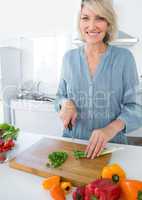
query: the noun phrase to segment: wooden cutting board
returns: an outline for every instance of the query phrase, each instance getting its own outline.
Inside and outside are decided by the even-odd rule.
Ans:
[[[76,160],[73,156],[73,150],[85,150],[86,146],[87,145],[78,144],[61,140],[43,138],[20,154],[15,158],[9,162],[10,167],[34,174],[40,176],[44,177],[48,177],[53,175],[57,175],[61,176],[63,180],[66,180],[71,181],[74,186],[78,186],[86,184],[100,177],[101,175],[102,168],[109,162],[111,155],[112,154],[106,154],[108,155],[101,156],[93,160],[89,159],[82,159]],[[54,151],[66,151],[68,154],[68,159],[58,168],[50,168],[45,165],[48,161],[48,154]]]

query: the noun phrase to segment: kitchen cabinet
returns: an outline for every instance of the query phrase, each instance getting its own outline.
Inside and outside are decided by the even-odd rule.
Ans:
[[[131,132],[126,135],[129,137],[141,137],[142,139],[142,127],[138,128],[140,129],[136,129],[136,130]]]
[[[13,124],[21,130],[23,131],[30,132],[38,134],[43,134],[57,136],[61,136],[63,128],[61,120],[60,120],[57,112],[55,111],[53,102],[42,101],[28,100],[12,100],[11,103],[11,112],[12,124]]]
[[[11,99],[15,98],[18,88],[18,87],[21,83],[22,77],[21,55],[22,51],[18,48],[8,47],[0,47],[0,96],[2,100],[3,117],[5,122],[10,123],[11,123],[10,112],[10,103]]]

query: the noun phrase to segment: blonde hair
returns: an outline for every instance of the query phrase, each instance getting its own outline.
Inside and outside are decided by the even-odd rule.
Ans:
[[[85,6],[89,7],[91,10],[95,11],[96,14],[104,18],[105,18],[108,23],[108,30],[105,37],[104,38],[103,42],[107,44],[108,43],[112,41],[115,38],[117,30],[117,25],[116,14],[113,7],[111,0],[82,0],[81,7],[81,9]],[[78,25],[80,37],[83,41],[83,38],[81,34],[80,27],[80,22],[81,10],[78,17]]]

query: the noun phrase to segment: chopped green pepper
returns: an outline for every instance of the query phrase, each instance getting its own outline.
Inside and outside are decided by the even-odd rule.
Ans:
[[[78,159],[82,158],[86,158],[87,155],[86,154],[84,151],[75,150],[73,153],[75,158]]]
[[[56,168],[62,165],[68,157],[68,154],[66,152],[62,152],[58,151],[59,152],[53,152],[48,155],[48,157],[49,163],[46,163],[46,166],[48,167],[52,166],[50,167]]]

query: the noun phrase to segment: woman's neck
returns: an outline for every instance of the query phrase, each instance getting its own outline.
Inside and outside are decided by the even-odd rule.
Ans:
[[[101,43],[97,44],[93,45],[95,44],[91,45],[92,44],[86,44],[85,49],[86,53],[88,54],[92,54],[97,55],[101,54],[105,52],[107,48],[107,45],[103,43]]]

